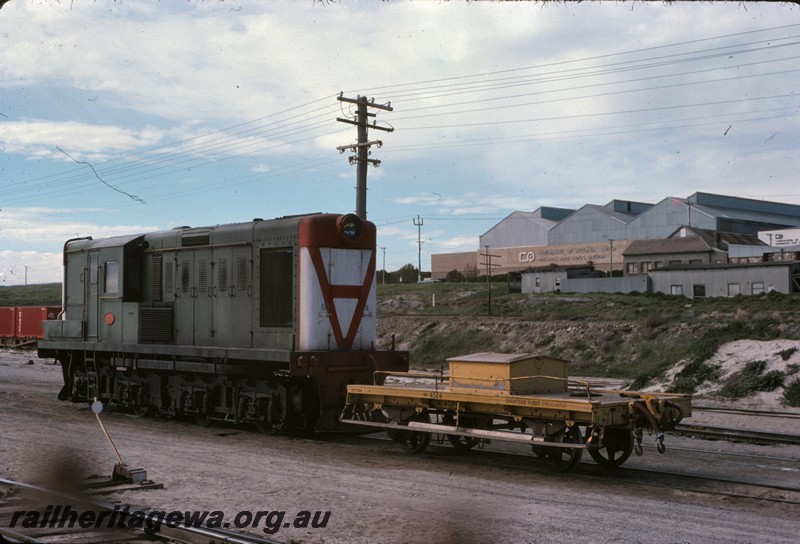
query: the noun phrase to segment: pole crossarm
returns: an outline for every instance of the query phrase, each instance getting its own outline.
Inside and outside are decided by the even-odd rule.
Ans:
[[[374,118],[378,114],[368,111],[368,107],[384,111],[393,111],[390,102],[386,104],[376,104],[373,98],[368,99],[362,95],[355,98],[345,97],[342,91],[337,98],[341,102],[357,105],[357,111],[354,119],[336,117],[338,122],[354,125],[358,128],[357,143],[336,147],[341,154],[348,150],[356,154],[348,157],[349,163],[357,166],[356,214],[363,219],[367,219],[366,201],[367,191],[367,165],[378,167],[381,161],[369,158],[370,148],[373,144],[381,148],[383,142],[379,140],[368,140],[368,128],[389,132],[394,132],[394,127],[379,126],[375,120],[370,123],[368,118]]]

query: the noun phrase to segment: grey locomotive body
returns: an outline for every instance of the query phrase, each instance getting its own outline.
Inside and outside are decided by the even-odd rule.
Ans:
[[[407,370],[408,352],[376,350],[375,282],[376,234],[374,225],[353,215],[318,214],[202,228],[182,228],[146,234],[102,239],[78,238],[65,242],[63,310],[58,320],[44,321],[44,338],[39,345],[39,355],[61,361],[65,383],[58,398],[78,401],[97,399],[127,407],[140,414],[194,415],[201,423],[216,419],[255,423],[265,430],[335,430],[348,383],[382,382],[380,371]]]

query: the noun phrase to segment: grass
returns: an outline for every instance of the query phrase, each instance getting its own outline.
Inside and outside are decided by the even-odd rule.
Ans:
[[[445,361],[449,357],[477,352],[492,351],[498,351],[495,336],[489,333],[478,330],[473,330],[467,327],[448,334],[437,334],[432,328],[421,334],[417,339],[411,352],[411,358],[417,367],[438,369]]]
[[[11,306],[61,306],[61,283],[53,283],[51,284],[39,284],[24,286],[12,286],[0,287],[0,306],[4,307]]]

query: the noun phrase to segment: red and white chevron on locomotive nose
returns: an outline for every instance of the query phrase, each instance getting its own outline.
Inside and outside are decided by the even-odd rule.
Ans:
[[[353,241],[351,248],[325,247],[315,244],[300,244],[299,313],[298,350],[352,350],[373,349],[376,336],[376,319],[375,310],[376,298],[375,275],[376,257],[373,243],[371,248],[368,240],[374,236],[374,227],[360,232],[359,241]],[[343,245],[340,240],[336,245]]]

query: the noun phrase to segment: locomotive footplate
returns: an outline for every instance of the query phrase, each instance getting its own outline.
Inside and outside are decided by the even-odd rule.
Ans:
[[[619,467],[633,452],[642,455],[641,441],[645,431],[655,436],[658,452],[664,453],[664,431],[673,429],[682,419],[691,415],[691,399],[688,395],[596,389],[585,383],[566,378],[566,362],[547,357],[483,353],[452,359],[449,375],[402,373],[392,374],[392,381],[406,384],[348,386],[346,405],[339,418],[343,422],[385,430],[405,451],[418,452],[427,448],[432,433],[442,435],[457,449],[469,449],[487,441],[498,440],[531,445],[534,453],[560,471],[571,470],[577,463],[585,449],[598,464],[608,467]]]

